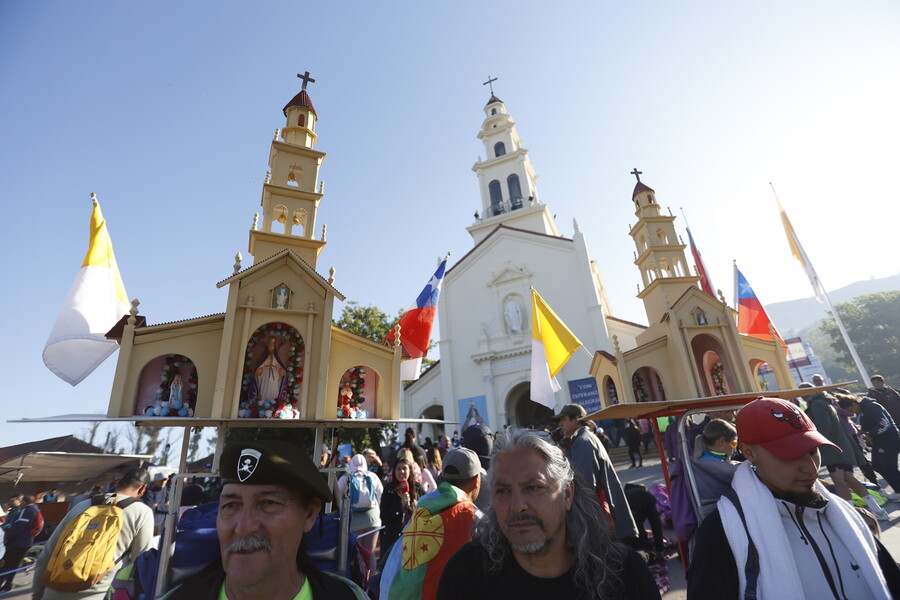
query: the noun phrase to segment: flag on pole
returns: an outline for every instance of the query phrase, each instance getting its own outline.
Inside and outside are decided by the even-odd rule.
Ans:
[[[774,188],[770,183],[772,188],[793,257],[801,263],[808,276],[816,298],[832,315],[859,372],[863,381],[869,381],[868,373],[852,342],[839,314],[828,297],[823,284],[815,271],[796,234],[788,217],[779,200]]]
[[[776,195],[776,200],[781,218],[793,257],[799,261],[805,270],[813,288],[814,294],[817,300],[821,303],[827,306],[830,304],[827,299],[825,290],[805,252],[798,238],[786,213]]]
[[[714,290],[707,269],[700,253],[694,241],[690,230],[688,226],[686,226],[687,233],[689,238],[689,242],[697,271],[700,277],[700,286],[703,291],[715,298]]]
[[[555,377],[569,359],[582,344],[536,291],[532,287],[532,358],[530,392],[532,400],[551,409],[555,407],[555,393],[561,389]]]
[[[93,209],[90,224],[90,236],[89,247],[83,263],[72,284],[48,339],[43,352],[43,362],[52,372],[71,385],[77,385],[92,372],[118,348],[117,341],[106,339],[105,335],[129,310],[126,292],[114,256],[110,237],[96,196],[92,193]]]
[[[437,310],[438,300],[449,254],[446,255],[425,287],[399,321],[400,331],[400,342],[403,347],[405,360],[401,361],[401,371],[400,375],[402,380],[417,380],[421,369],[422,359],[427,353],[431,338],[431,334]],[[384,343],[394,339],[394,328],[385,338]]]
[[[739,333],[752,337],[768,341],[772,341],[772,334],[770,330],[770,325],[782,347],[784,343],[771,321],[764,308],[746,279],[735,264],[734,267],[736,288],[737,292],[738,320],[737,328]]]

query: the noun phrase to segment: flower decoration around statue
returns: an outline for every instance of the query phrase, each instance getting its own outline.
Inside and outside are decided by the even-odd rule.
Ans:
[[[357,419],[369,417],[369,411],[361,407],[365,402],[367,368],[363,366],[356,366],[346,371],[341,379],[337,410],[337,418],[352,418]]]
[[[609,402],[611,405],[619,403],[616,387],[614,382],[611,378],[607,378],[607,395],[609,399]]]
[[[644,380],[639,374],[635,373],[632,378],[632,383],[636,402],[645,402],[650,399],[645,387]]]
[[[196,367],[190,359],[180,354],[171,354],[163,357],[164,362],[159,374],[160,378],[159,386],[154,394],[152,404],[144,408],[143,415],[150,416],[179,417],[193,417],[196,404],[197,390],[197,374]]]
[[[300,419],[300,399],[302,386],[305,354],[305,343],[296,329],[284,323],[276,322],[263,325],[253,333],[248,343],[242,377],[241,398],[238,409],[238,418],[265,418]]]

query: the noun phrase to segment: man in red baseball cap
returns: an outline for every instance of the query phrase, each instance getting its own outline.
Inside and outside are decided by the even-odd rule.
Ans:
[[[827,490],[817,479],[820,466],[819,446],[835,446],[819,432],[806,414],[791,402],[775,398],[760,398],[749,403],[738,413],[736,423],[741,452],[748,459],[736,470],[731,489],[717,502],[717,510],[704,519],[698,531],[688,576],[688,598],[733,598],[756,597],[762,600],[801,600],[807,598],[900,598],[900,569],[851,505]]]

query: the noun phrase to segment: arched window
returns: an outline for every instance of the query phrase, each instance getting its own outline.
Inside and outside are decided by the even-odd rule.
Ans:
[[[491,202],[492,212],[493,215],[499,215],[502,211],[502,196],[501,185],[499,181],[494,180],[489,183],[489,193]]]
[[[494,146],[494,151],[496,157],[502,156],[506,154],[505,144],[502,142],[497,142]]]
[[[661,245],[667,245],[668,243],[668,239],[666,234],[664,230],[662,229],[658,229],[657,232],[657,236],[658,240]]]
[[[496,115],[496,110],[497,109],[493,108],[491,110],[491,115]]]
[[[302,113],[298,115],[298,126],[303,127],[305,126],[305,117]]]
[[[510,202],[513,209],[520,208],[522,207],[522,194],[519,179],[516,174],[512,174],[507,179]]]

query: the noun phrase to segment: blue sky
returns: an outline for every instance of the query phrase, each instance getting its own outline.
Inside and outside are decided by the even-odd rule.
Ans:
[[[894,2],[569,2],[552,6],[543,2],[367,3],[255,2],[9,2],[0,3],[0,181],[6,212],[6,292],[0,300],[7,341],[1,356],[5,419],[105,411],[115,362],[111,359],[75,389],[57,379],[41,363],[42,346],[86,248],[91,191],[99,194],[127,290],[152,324],[223,311],[226,294],[214,284],[230,274],[236,251],[247,255],[247,232],[258,206],[271,138],[283,121],[281,107],[300,89],[295,74],[307,70],[318,80],[308,88],[319,115],[317,148],[328,154],[320,174],[326,186],[317,224],[328,224],[328,244],[318,270],[336,267],[336,287],[349,298],[393,313],[409,304],[432,274],[437,257],[450,251],[452,264],[473,246],[465,230],[481,203],[472,166],[484,149],[477,135],[489,91],[481,82],[496,75],[495,92],[506,103],[538,174],[541,199],[551,207],[563,235],[570,235],[576,217],[599,264],[615,315],[645,323],[628,227],[635,219],[630,198],[637,166],[663,206],[683,207],[716,285],[732,298],[734,258],[764,304],[812,295],[804,272],[791,260],[768,183],[772,181],[827,289],[860,279],[897,273],[893,249],[899,205],[892,177],[900,160],[900,35],[900,9]],[[72,432],[80,427],[2,424],[0,446]]]

